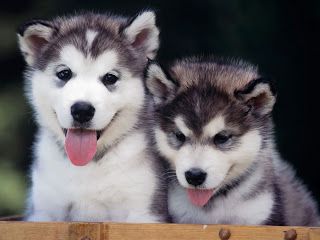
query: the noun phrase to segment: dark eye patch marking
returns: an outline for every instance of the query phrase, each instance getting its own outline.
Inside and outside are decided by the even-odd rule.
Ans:
[[[171,131],[171,132],[166,134],[167,138],[167,140],[169,144],[173,149],[178,150],[182,147],[181,146],[185,143],[186,139],[186,137],[182,132],[178,131]]]
[[[59,65],[55,68],[54,69],[54,80],[57,87],[60,88],[64,87],[67,82],[76,76],[76,74],[68,67],[64,65]]]

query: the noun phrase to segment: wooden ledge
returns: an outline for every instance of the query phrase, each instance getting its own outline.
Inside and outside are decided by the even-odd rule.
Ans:
[[[153,240],[161,239],[170,240],[179,240],[183,239],[190,240],[200,240],[204,239],[221,240],[249,240],[253,239],[270,240],[320,240],[320,228],[304,227],[294,227],[288,226],[284,227],[264,226],[249,226],[227,225],[204,225],[182,224],[151,224],[117,223],[108,223],[68,222],[35,222],[13,221],[0,221],[0,240],[38,240],[62,240],[66,239],[77,240]]]

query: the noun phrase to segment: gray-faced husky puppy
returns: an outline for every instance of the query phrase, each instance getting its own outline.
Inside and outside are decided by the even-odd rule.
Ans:
[[[155,23],[155,14],[151,11],[145,11],[131,19],[110,15],[87,13],[70,17],[58,18],[52,21],[36,20],[24,24],[18,31],[20,48],[29,67],[26,73],[26,86],[28,98],[34,109],[39,129],[34,147],[34,160],[31,171],[32,182],[26,215],[28,221],[97,221],[130,222],[163,222],[168,220],[166,197],[166,191],[158,175],[161,170],[161,166],[149,150],[149,144],[146,137],[148,125],[149,102],[146,94],[143,75],[149,59],[154,59],[159,45],[159,31]]]
[[[258,225],[262,224],[273,225],[320,225],[316,204],[305,187],[297,180],[291,167],[280,159],[274,145],[273,128],[271,113],[276,99],[276,92],[273,84],[259,75],[257,68],[240,61],[235,61],[191,58],[174,63],[167,72],[156,63],[150,63],[148,70],[147,87],[153,96],[156,107],[156,120],[157,124],[154,130],[154,135],[158,152],[164,157],[168,164],[168,174],[172,181],[169,187],[169,211],[172,215],[174,222],[183,223]]]

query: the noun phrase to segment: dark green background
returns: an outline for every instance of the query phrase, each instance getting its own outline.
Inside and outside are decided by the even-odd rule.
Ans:
[[[34,18],[42,18],[49,19],[58,15],[71,14],[84,10],[91,10],[102,13],[108,11],[126,16],[130,16],[147,7],[156,9],[158,24],[161,30],[161,47],[157,58],[164,64],[176,58],[194,55],[214,55],[241,58],[259,66],[262,72],[271,77],[277,82],[279,93],[274,112],[274,119],[276,126],[276,140],[281,156],[295,166],[298,175],[320,203],[320,168],[318,132],[319,91],[315,83],[319,81],[319,40],[320,1],[239,0],[169,1],[134,1],[130,0],[104,1],[93,0],[89,1],[78,0],[66,1],[59,0],[53,1],[34,0],[16,1],[5,0],[0,5],[0,65],[1,69],[0,94],[0,216],[22,213],[28,180],[27,175],[32,155],[31,150],[36,129],[31,110],[24,97],[22,75],[25,65],[17,47],[16,29],[18,25]]]

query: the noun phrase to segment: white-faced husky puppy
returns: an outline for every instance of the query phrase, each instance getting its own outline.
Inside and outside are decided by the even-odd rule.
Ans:
[[[52,21],[36,20],[28,22],[19,28],[18,33],[20,48],[29,67],[26,73],[26,91],[34,110],[39,129],[34,147],[34,160],[31,171],[32,183],[25,220],[34,221],[101,221],[124,222],[168,222],[166,191],[160,178],[161,166],[149,150],[147,135],[149,123],[148,114],[150,106],[144,83],[144,72],[149,60],[154,58],[159,46],[159,31],[155,23],[155,14],[151,11],[144,11],[131,19],[105,14],[86,13],[69,17],[58,18]]]
[[[168,175],[172,180],[169,186],[169,210],[174,222],[181,223],[258,225],[262,224],[271,225],[320,225],[316,204],[305,187],[296,179],[292,168],[279,157],[274,145],[273,128],[271,112],[276,98],[276,92],[273,84],[267,79],[260,77],[257,68],[241,61],[191,58],[176,62],[166,71],[156,63],[151,63],[148,68],[147,86],[154,99],[156,110],[156,126],[154,130],[154,139],[159,153],[168,163]]]

